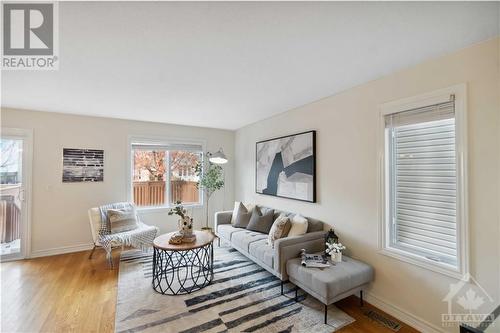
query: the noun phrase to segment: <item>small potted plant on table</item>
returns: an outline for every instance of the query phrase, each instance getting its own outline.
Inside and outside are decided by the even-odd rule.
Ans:
[[[194,241],[195,237],[193,234],[193,218],[187,215],[187,211],[183,206],[181,201],[177,201],[176,206],[170,209],[168,213],[169,216],[173,215],[177,215],[180,217],[178,221],[178,234],[175,238],[179,238],[180,235],[183,242],[190,242]]]

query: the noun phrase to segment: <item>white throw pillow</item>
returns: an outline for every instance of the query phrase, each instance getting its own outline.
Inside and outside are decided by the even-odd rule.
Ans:
[[[295,214],[291,220],[291,227],[288,236],[298,236],[303,235],[307,232],[308,226],[308,220],[304,217],[299,214]]]
[[[110,223],[111,231],[112,234],[133,230],[138,227],[137,221],[137,217],[135,209],[108,209],[107,211],[108,219]]]

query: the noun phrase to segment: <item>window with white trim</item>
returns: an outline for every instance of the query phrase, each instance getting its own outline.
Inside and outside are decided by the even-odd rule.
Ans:
[[[391,102],[391,107],[383,113],[384,135],[384,234],[384,250],[397,258],[406,259],[425,267],[436,267],[444,272],[460,272],[464,269],[466,229],[463,222],[464,192],[463,166],[459,163],[462,159],[462,146],[465,139],[460,137],[462,123],[458,126],[456,105],[455,94],[447,94],[446,98],[434,99],[430,102],[414,102],[398,106]]]
[[[131,143],[131,169],[132,201],[139,207],[170,207],[180,200],[185,205],[202,205],[202,194],[197,185],[199,178],[195,171],[196,165],[202,161],[203,155],[202,145],[196,144],[175,144],[152,142]]]

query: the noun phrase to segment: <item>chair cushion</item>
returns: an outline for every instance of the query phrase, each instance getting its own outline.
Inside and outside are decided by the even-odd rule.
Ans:
[[[299,258],[288,260],[287,265],[287,273],[292,282],[296,281],[299,286],[308,289],[316,297],[326,304],[330,304],[336,297],[350,290],[366,284],[373,280],[373,268],[367,264],[345,256],[343,256],[343,261],[327,268],[320,270],[316,268],[309,268],[302,266]]]
[[[250,243],[249,248],[249,254],[260,260],[271,268],[273,268],[274,262],[274,251],[271,247],[267,245],[267,240],[260,240]]]
[[[273,224],[274,220],[274,210],[270,209],[262,213],[258,206],[253,209],[252,215],[248,224],[247,229],[250,230],[263,233],[268,234]]]
[[[247,252],[249,251],[249,245],[253,242],[264,239],[267,239],[267,235],[266,235],[256,232],[245,230],[244,231],[232,234],[231,243],[232,245],[241,249]]]
[[[229,224],[221,224],[223,225],[218,225],[217,232],[218,236],[229,241],[231,240],[232,235],[236,232],[242,232],[246,229],[236,228]]]

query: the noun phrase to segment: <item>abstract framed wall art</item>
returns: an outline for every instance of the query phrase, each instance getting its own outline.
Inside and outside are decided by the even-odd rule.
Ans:
[[[104,151],[95,149],[83,149],[63,148],[63,169],[62,182],[103,182],[104,164]]]
[[[310,202],[316,202],[316,131],[312,130],[307,132],[300,133],[267,140],[261,141],[256,143],[256,193]]]

